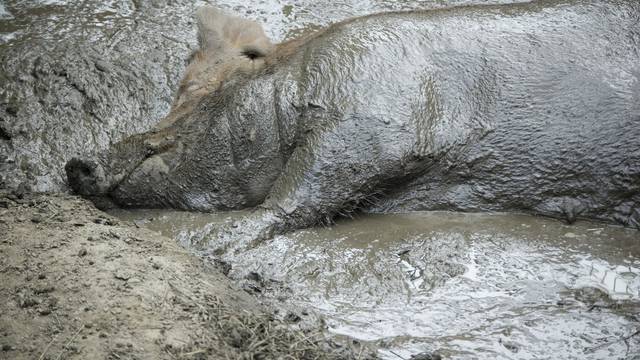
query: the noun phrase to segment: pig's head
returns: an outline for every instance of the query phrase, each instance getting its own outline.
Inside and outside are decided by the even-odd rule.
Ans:
[[[220,11],[209,7],[204,7],[197,12],[199,49],[192,54],[179,88],[177,97],[173,105],[174,109],[182,105],[212,92],[219,88],[225,79],[239,72],[254,72],[264,66],[264,59],[274,46],[265,34],[260,24],[241,18],[226,15]]]
[[[167,206],[198,209],[197,200],[184,200],[184,188],[191,186],[197,189],[200,185],[183,178],[184,184],[176,184],[176,179],[167,175],[168,169],[180,168],[185,158],[179,155],[185,152],[185,147],[192,147],[188,150],[195,153],[193,161],[200,161],[202,156],[203,165],[214,169],[211,174],[222,174],[217,178],[205,179],[211,187],[226,186],[225,181],[232,182],[228,177],[233,175],[233,171],[225,171],[225,166],[230,168],[229,162],[238,160],[224,151],[231,146],[227,127],[230,122],[221,107],[234,96],[224,96],[224,100],[216,98],[227,81],[244,74],[257,72],[265,66],[265,58],[273,47],[260,25],[255,22],[227,15],[216,9],[205,7],[197,11],[199,49],[192,54],[179,88],[170,113],[150,132],[129,137],[92,159],[72,158],[65,167],[70,187],[78,194],[90,197],[130,198],[132,203],[123,205],[146,206]],[[193,144],[185,145],[184,137],[195,137],[195,133],[207,130],[226,135],[216,135],[224,138],[213,139],[214,143],[208,153],[198,153]],[[204,199],[202,208],[209,209],[219,203],[221,208],[239,207],[233,201],[222,199]],[[201,191],[213,197],[212,192]],[[189,206],[189,201],[197,203]],[[197,124],[203,122],[214,124]]]

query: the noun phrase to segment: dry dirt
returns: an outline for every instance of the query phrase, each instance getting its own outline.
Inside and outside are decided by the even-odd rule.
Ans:
[[[154,232],[116,219],[98,210],[86,200],[66,195],[37,195],[21,197],[0,194],[0,331],[0,359],[299,359],[372,358],[373,354],[344,341],[340,344],[326,335],[322,328],[297,329],[271,315],[275,311],[264,306],[247,293],[237,288],[215,266],[206,264],[180,247],[173,241]]]

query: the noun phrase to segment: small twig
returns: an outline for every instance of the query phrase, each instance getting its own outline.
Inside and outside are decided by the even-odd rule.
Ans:
[[[45,348],[41,355],[40,354],[39,360],[43,360],[46,353],[50,347],[55,341],[60,334],[59,332],[48,344]]]
[[[62,356],[65,351],[66,348],[72,343],[82,330],[84,326],[84,324],[80,324],[79,328],[78,329],[67,343],[63,347],[61,352],[56,359],[57,360],[61,359]]]
[[[174,354],[173,354],[167,349],[165,349],[165,352],[170,356],[171,356],[172,359],[177,359]]]
[[[633,333],[625,337],[622,337],[618,340],[606,343],[588,349],[589,353],[594,351],[620,342],[624,342],[627,343],[627,341],[634,337],[638,335],[640,335],[640,330],[638,330]],[[627,346],[628,348],[628,343]]]
[[[204,349],[200,349],[202,350],[197,350],[192,352],[181,354],[180,357],[182,358],[195,355],[202,354],[206,353],[208,351]]]
[[[401,359],[405,360],[406,359],[393,351],[389,349],[388,351],[392,353],[394,355]]]

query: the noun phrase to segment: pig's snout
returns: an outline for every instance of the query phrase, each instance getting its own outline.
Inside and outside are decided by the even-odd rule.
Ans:
[[[73,189],[73,191],[81,195],[90,196],[103,195],[108,191],[108,187],[103,167],[95,161],[85,159],[73,158],[66,164],[65,169],[67,176],[69,186]]]

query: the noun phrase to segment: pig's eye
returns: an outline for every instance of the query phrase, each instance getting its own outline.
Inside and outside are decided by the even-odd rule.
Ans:
[[[255,60],[255,59],[264,57],[265,55],[264,53],[257,49],[245,49],[240,53],[244,56],[245,56],[251,60]]]

